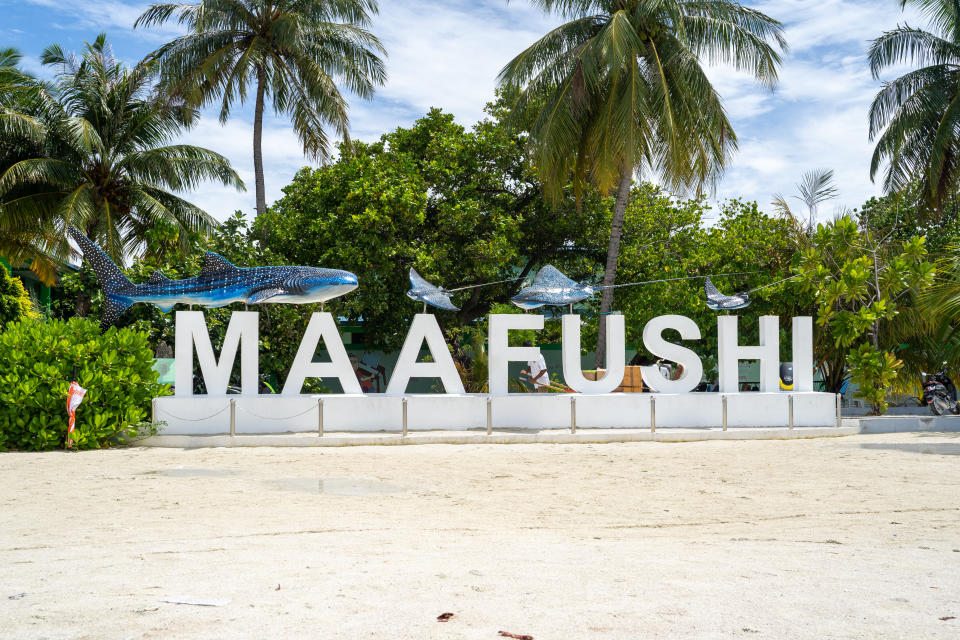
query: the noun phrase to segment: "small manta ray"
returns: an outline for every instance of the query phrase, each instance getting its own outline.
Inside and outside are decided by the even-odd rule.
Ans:
[[[552,265],[547,265],[540,269],[531,285],[523,289],[511,299],[511,302],[522,309],[534,309],[545,305],[550,306],[568,306],[593,296],[598,288],[584,283],[578,283],[566,276]]]
[[[105,296],[105,307],[101,322],[102,331],[112,325],[127,308],[138,302],[152,303],[166,313],[177,303],[196,304],[214,308],[237,302],[250,304],[273,303],[306,303],[323,302],[355,290],[358,285],[357,275],[342,270],[297,266],[280,266],[241,268],[235,266],[216,253],[206,252],[202,273],[194,278],[170,280],[157,270],[144,284],[133,284],[97,245],[73,227],[68,230],[80,248],[84,257],[96,272]]]
[[[407,296],[416,301],[424,303],[424,311],[427,304],[441,309],[455,311],[460,310],[450,301],[450,296],[453,292],[431,284],[422,277],[411,267],[409,271],[409,277],[411,285],[411,289],[407,292]]]
[[[706,277],[704,287],[708,308],[715,310],[732,310],[744,308],[750,305],[751,302],[749,292],[742,292],[729,296],[721,293],[712,282],[709,277]]]

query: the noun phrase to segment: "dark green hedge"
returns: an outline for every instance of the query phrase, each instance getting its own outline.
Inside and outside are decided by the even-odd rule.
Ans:
[[[144,332],[112,328],[101,335],[97,325],[85,319],[75,318],[68,321],[26,321],[8,325],[0,341],[0,449],[45,450],[64,447],[67,425],[66,396],[73,369],[77,366],[77,382],[88,391],[78,411],[73,439],[76,447],[82,449],[100,448],[120,437],[136,436],[136,424],[149,419],[151,398],[169,393],[169,386],[157,383],[157,373],[152,369],[153,357]]]

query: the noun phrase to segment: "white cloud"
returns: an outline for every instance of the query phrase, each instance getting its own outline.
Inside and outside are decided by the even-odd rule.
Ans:
[[[483,105],[493,99],[497,74],[507,62],[545,33],[556,22],[531,9],[525,2],[506,3],[499,0],[480,2],[437,2],[422,0],[412,0],[408,2],[384,2],[374,27],[389,52],[387,63],[389,76],[387,84],[378,94],[422,112],[435,105],[454,114],[461,123],[470,124],[482,118]]]
[[[198,125],[173,143],[190,144],[211,149],[229,158],[246,186],[246,192],[238,192],[232,188],[213,183],[207,183],[195,192],[182,195],[218,219],[223,220],[237,210],[245,212],[252,219],[255,207],[255,187],[253,165],[252,124],[235,117],[222,126],[209,113]],[[265,184],[268,204],[282,196],[282,187],[288,184],[301,167],[312,163],[302,155],[300,144],[291,126],[266,117],[264,126],[262,147],[265,171]]]
[[[134,31],[133,27],[136,20],[153,2],[148,1],[128,3],[121,0],[22,0],[25,4],[29,4],[47,9],[51,12],[51,16],[65,15],[70,17],[73,21],[69,23],[51,21],[47,25],[62,30],[79,30],[114,33],[118,31],[134,33],[139,40],[153,44],[166,41],[183,33],[183,29],[175,22],[171,21],[160,27],[140,28]]]

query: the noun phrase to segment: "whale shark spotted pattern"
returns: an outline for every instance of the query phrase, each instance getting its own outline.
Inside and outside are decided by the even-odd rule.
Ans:
[[[176,303],[196,304],[214,308],[237,302],[250,304],[273,303],[297,304],[323,302],[357,289],[358,283],[356,275],[348,271],[313,267],[293,266],[259,267],[244,268],[235,266],[217,253],[206,252],[201,274],[196,277],[172,281],[157,270],[144,284],[133,284],[96,244],[72,226],[68,231],[98,276],[105,298],[105,306],[101,322],[101,330],[110,327],[127,308],[138,302],[152,303],[165,312],[169,312]]]

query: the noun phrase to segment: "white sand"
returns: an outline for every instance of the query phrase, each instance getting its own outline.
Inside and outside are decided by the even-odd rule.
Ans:
[[[0,454],[0,636],[7,638],[498,638],[499,630],[545,638],[954,638],[960,636],[960,614],[960,442],[956,434],[893,434],[810,440],[584,445],[436,445],[334,449],[136,449],[81,453]],[[162,602],[186,598],[221,604],[205,607]],[[435,621],[442,612],[455,613],[448,623]]]

